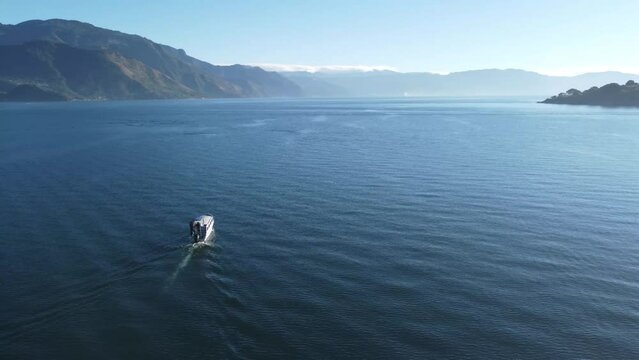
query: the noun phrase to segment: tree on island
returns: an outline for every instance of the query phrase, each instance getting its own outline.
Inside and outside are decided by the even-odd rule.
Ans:
[[[616,83],[610,83],[600,88],[596,86],[582,92],[576,89],[571,89],[543,101],[540,103],[555,104],[586,105],[611,106],[639,106],[639,84],[632,80],[628,80],[623,86]]]

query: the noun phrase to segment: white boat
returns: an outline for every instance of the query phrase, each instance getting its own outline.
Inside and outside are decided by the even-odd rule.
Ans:
[[[193,242],[204,242],[210,238],[214,231],[214,217],[209,214],[201,215],[190,222],[190,232]]]

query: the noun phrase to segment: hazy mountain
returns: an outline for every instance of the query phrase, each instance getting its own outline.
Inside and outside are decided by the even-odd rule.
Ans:
[[[368,72],[319,72],[315,73],[301,72],[282,72],[282,74],[298,84],[307,96],[404,96],[412,89],[419,89],[425,86],[432,87],[437,85],[439,75],[427,73],[403,73],[388,71],[372,71]],[[318,92],[317,84],[322,84]]]
[[[306,72],[286,72],[281,73],[297,84],[302,90],[305,96],[318,97],[335,97],[352,96],[353,91],[348,91],[336,84],[338,81],[333,81],[329,78],[325,79],[317,74]]]
[[[542,103],[557,104],[588,105],[611,106],[639,106],[639,84],[631,80],[624,85],[620,85],[616,83],[610,83],[600,88],[594,87],[582,92],[575,89],[571,89],[565,92],[542,101]]]
[[[295,96],[301,95],[301,90],[297,85],[275,72],[268,72],[258,67],[237,65],[229,66],[216,66],[191,57],[182,50],[155,43],[143,37],[96,27],[90,24],[74,21],[54,19],[45,21],[33,20],[14,25],[0,25],[0,46],[8,46],[3,52],[11,55],[12,61],[18,62],[25,56],[34,62],[34,48],[25,44],[32,42],[40,42],[35,46],[44,49],[42,42],[67,45],[63,47],[46,48],[44,52],[51,51],[56,61],[49,61],[49,69],[80,66],[79,71],[91,70],[89,65],[84,66],[84,60],[97,62],[100,70],[107,73],[97,73],[97,69],[91,72],[94,79],[76,79],[90,75],[86,73],[77,74],[75,79],[70,79],[71,83],[66,90],[71,98],[92,98],[96,97],[115,98],[214,97]],[[43,82],[43,54],[40,58],[38,70],[31,74],[28,69],[6,59],[2,64],[10,69],[20,69],[20,76],[13,76],[8,69],[3,71],[2,84],[37,83],[39,87],[59,88],[60,84],[68,81],[65,77],[73,74],[62,71],[56,83]],[[123,92],[119,92],[114,88],[94,88],[89,84],[107,81],[106,77],[117,73],[116,80]],[[14,46],[28,46],[21,51]],[[107,62],[121,69],[119,73]],[[83,80],[85,88],[78,87]],[[48,72],[47,79],[53,79]]]
[[[614,72],[592,73],[571,77],[542,75],[534,72],[513,69],[505,70],[490,69],[459,72],[443,75],[431,73],[403,73],[388,71],[325,73],[291,72],[282,74],[298,84],[308,96],[465,96],[501,96],[550,95],[571,87],[580,88],[603,85],[612,82],[624,82],[630,79],[639,79],[639,75]],[[319,92],[307,85],[313,80],[324,84]]]

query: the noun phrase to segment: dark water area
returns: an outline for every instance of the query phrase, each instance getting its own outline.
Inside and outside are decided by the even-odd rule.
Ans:
[[[639,358],[639,110],[537,104],[528,99],[427,99],[279,100],[213,100],[20,104],[0,104],[0,357],[8,359],[342,359],[403,359],[450,358],[524,359]],[[188,221],[208,211],[216,216],[215,241],[197,246],[189,245]]]

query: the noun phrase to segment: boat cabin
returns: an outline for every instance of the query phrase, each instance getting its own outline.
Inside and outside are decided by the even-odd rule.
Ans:
[[[205,214],[207,215],[202,215],[194,219],[190,222],[190,233],[191,237],[194,242],[204,241],[213,233],[214,220],[213,216],[209,214]]]

